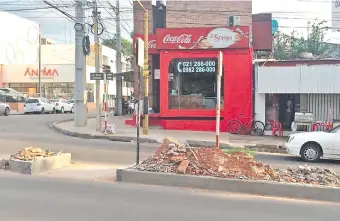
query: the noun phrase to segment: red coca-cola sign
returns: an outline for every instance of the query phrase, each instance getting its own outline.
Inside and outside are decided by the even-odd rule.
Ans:
[[[167,28],[157,29],[156,33],[157,39],[157,49],[208,49],[239,48],[249,48],[249,27],[245,26],[236,27],[200,28]]]
[[[149,54],[159,54],[158,49],[157,51],[156,39],[156,35],[149,35],[148,37],[149,39],[148,38],[149,43],[148,41]],[[136,44],[135,46],[136,38],[140,37],[143,41],[144,39],[144,35],[135,35],[133,39],[133,52],[135,55],[136,49]]]

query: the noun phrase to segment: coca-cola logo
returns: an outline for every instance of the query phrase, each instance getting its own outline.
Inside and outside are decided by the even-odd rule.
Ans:
[[[236,33],[229,29],[225,28],[218,28],[214,29],[209,33],[207,37],[207,42],[208,40],[209,44],[215,48],[226,48],[235,43],[236,41]]]
[[[169,34],[165,36],[163,40],[163,43],[168,44],[166,43],[175,44],[190,44],[192,40],[192,35],[190,34],[184,34],[177,36],[172,36]]]
[[[156,49],[156,40],[151,40],[150,42],[149,40],[148,47],[148,48],[152,49]]]

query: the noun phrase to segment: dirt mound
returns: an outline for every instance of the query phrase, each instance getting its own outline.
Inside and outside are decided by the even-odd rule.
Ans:
[[[174,173],[205,176],[210,176],[224,178],[249,179],[256,180],[263,180],[279,182],[299,183],[319,185],[324,185],[340,187],[340,176],[330,169],[323,169],[305,166],[299,166],[295,169],[289,168],[285,170],[279,169],[274,169],[269,166],[254,160],[253,157],[246,153],[240,152],[229,154],[224,153],[221,149],[213,148],[192,148],[188,145],[182,146],[177,140],[169,138],[165,138],[161,146],[154,155],[134,168],[141,171],[159,172]]]
[[[221,149],[213,148],[192,148],[187,145],[186,148],[173,139],[165,138],[164,142],[154,155],[136,167],[135,169],[159,172],[167,172],[197,175],[221,177],[226,178],[251,179],[262,179],[267,175],[271,175],[272,170],[269,166],[253,160],[253,157],[245,153],[239,152],[231,154],[225,154]]]

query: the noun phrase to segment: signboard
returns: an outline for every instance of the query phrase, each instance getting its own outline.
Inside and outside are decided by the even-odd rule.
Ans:
[[[113,73],[106,73],[106,80],[113,80],[114,78],[114,77]]]
[[[277,20],[273,19],[272,22],[272,35],[273,35],[278,31],[278,27],[279,25]]]
[[[188,50],[207,49],[239,48],[249,48],[249,26],[238,26],[236,27],[225,27],[213,28],[209,27],[205,28],[165,28],[157,29],[156,35],[157,39],[156,43],[157,45],[157,49],[184,49]]]
[[[153,34],[148,36],[148,46],[149,54],[159,54],[159,51],[157,50],[156,39],[156,35]],[[135,35],[133,39],[134,43],[133,51],[134,55],[136,53],[136,49],[135,45],[136,45],[135,43],[137,38],[139,38],[143,40],[144,42],[144,35],[140,34],[136,34],[138,35]]]
[[[144,57],[145,59],[144,50],[144,46],[145,48],[144,44],[145,44],[143,40],[141,38],[137,38],[136,45],[137,60],[137,64],[139,67],[143,67],[144,65]]]
[[[216,73],[218,70],[218,59],[216,58],[187,58],[185,59],[178,59],[174,60],[176,69],[178,73]]]
[[[335,32],[339,32],[340,30],[340,0],[332,0],[332,30]]]
[[[110,72],[111,73],[90,73],[90,80],[104,80],[105,74],[106,76],[106,80],[113,80],[114,78],[114,74]]]
[[[104,80],[104,73],[90,73],[90,80]]]

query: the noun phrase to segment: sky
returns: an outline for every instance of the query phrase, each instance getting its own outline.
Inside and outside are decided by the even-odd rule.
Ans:
[[[301,36],[306,36],[307,32],[307,22],[316,19],[327,21],[327,25],[331,26],[331,0],[252,0],[253,13],[258,13],[269,12],[273,13],[273,18],[277,20],[279,24],[279,30],[288,33],[295,29]],[[15,10],[9,12],[34,21],[41,25],[41,31],[43,36],[53,39],[58,43],[65,43],[74,42],[73,22],[67,19],[60,13],[53,9],[34,10],[28,11],[18,11],[19,9],[36,8],[34,9],[48,7],[40,0],[0,0],[0,10]],[[112,18],[113,10],[109,8],[108,2],[115,6],[116,0],[97,0],[100,8],[102,18],[107,31],[103,32],[102,38],[113,37],[115,32],[115,20]],[[132,0],[120,0],[121,12],[122,36],[127,39],[131,39],[130,36],[133,27]],[[61,9],[74,16],[74,5],[72,0],[47,0],[52,4],[60,6]],[[330,30],[326,37],[327,42],[340,43],[340,33],[335,33]],[[87,23],[91,23],[91,10],[86,11]]]

